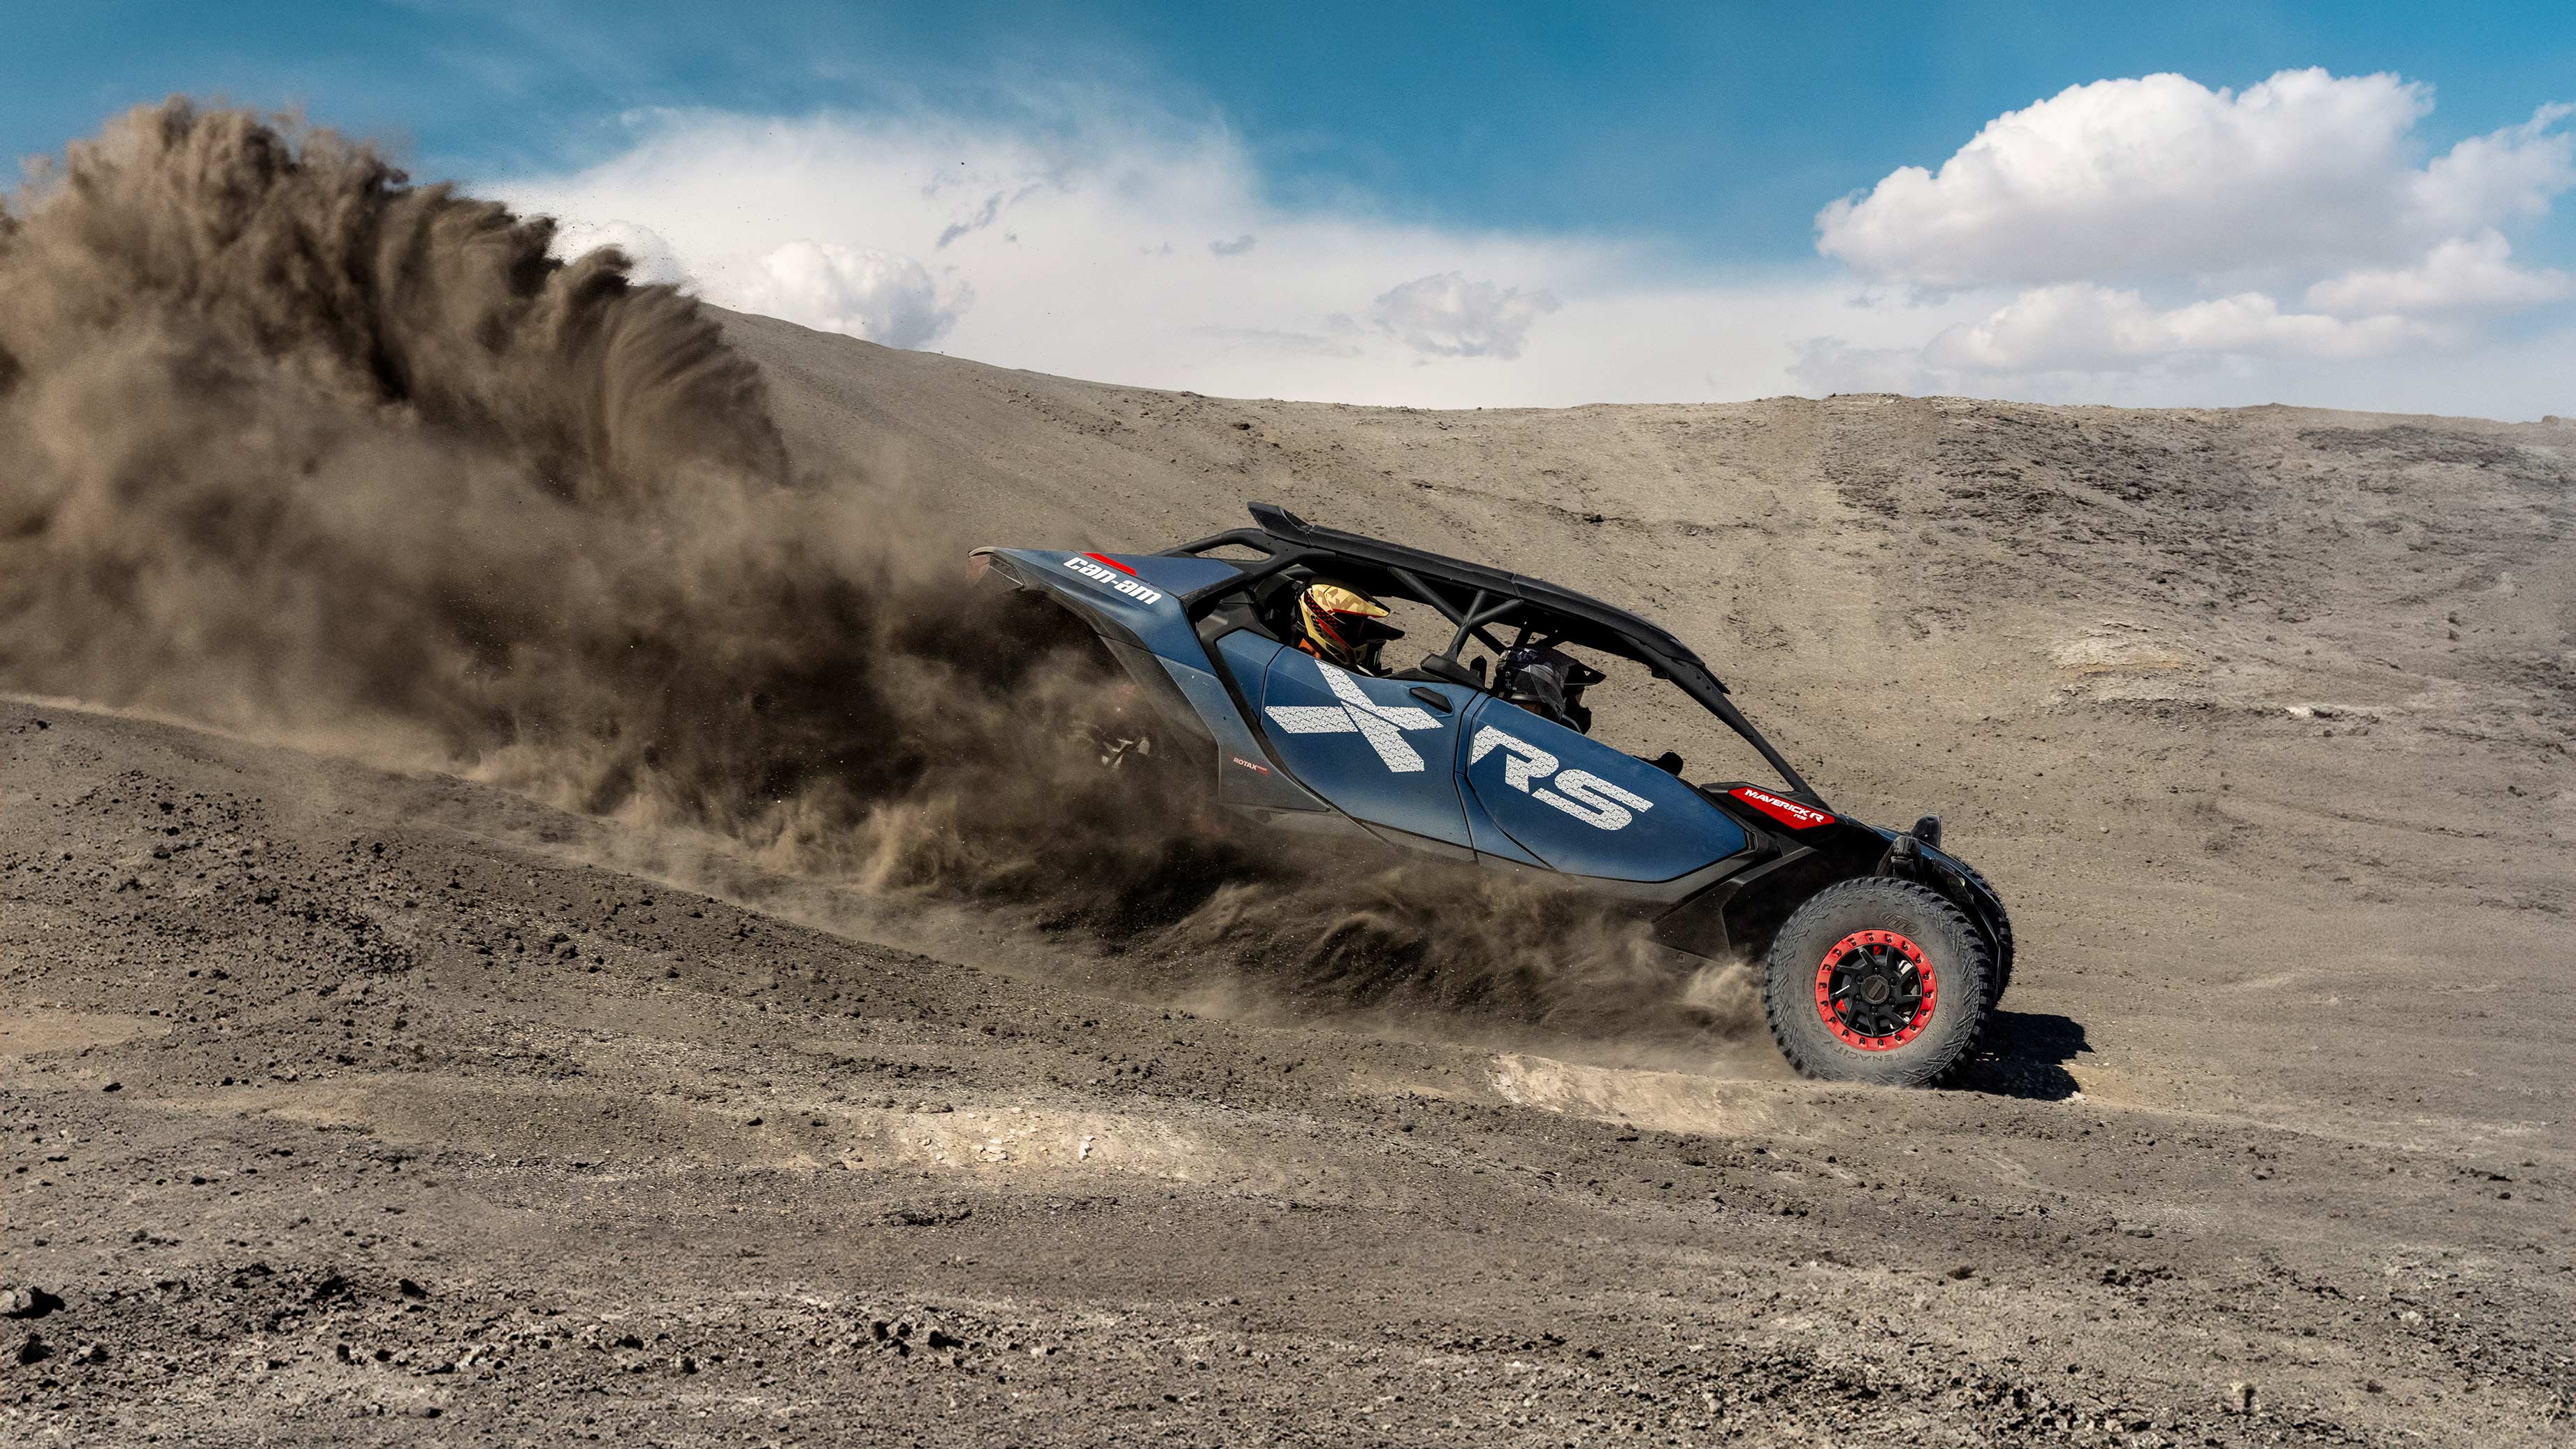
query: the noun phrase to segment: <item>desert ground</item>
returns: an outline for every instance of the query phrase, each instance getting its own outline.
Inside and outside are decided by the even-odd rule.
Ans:
[[[0,1130],[0,1439],[67,1444],[2546,1444],[2576,1435],[2576,1150],[2565,1025],[2576,922],[2576,426],[2298,410],[2132,411],[1896,397],[1452,412],[1222,399],[1058,379],[729,316],[800,470],[907,484],[938,516],[888,521],[946,557],[975,542],[1147,550],[1241,524],[1245,500],[1553,579],[1649,614],[1692,643],[1837,808],[1886,823],[1933,812],[2014,909],[2020,965],[1982,1057],[1951,1089],[1893,1093],[1799,1082],[1756,1027],[1678,1047],[1128,948],[948,901],[889,902],[706,833],[566,809],[490,781],[337,746],[25,693],[0,702]]]

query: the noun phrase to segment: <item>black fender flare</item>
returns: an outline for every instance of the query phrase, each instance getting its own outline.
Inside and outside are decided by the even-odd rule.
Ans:
[[[1655,922],[1652,932],[1661,944],[1705,958],[1759,958],[1786,919],[1813,894],[1839,881],[1874,874],[1888,842],[1884,833],[1840,820],[1801,834],[1774,858],[1719,881],[1675,907]]]
[[[1780,855],[1719,881],[1682,902],[1654,922],[1653,933],[1660,944],[1711,960],[1735,956],[1759,960],[1787,918],[1819,891],[1843,880],[1885,874],[1914,881],[1935,891],[1967,915],[1992,949],[1999,949],[2002,906],[1994,892],[1951,855],[1915,842],[1911,851],[1892,849],[1899,834],[1840,819],[1786,841]]]

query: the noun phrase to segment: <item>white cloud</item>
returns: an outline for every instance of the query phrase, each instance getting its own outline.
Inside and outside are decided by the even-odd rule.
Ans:
[[[2350,321],[2327,315],[2283,313],[2268,295],[2246,293],[2165,309],[2152,306],[2137,292],[2075,283],[2030,289],[1977,323],[1947,329],[1930,340],[1925,356],[1936,365],[1998,371],[2099,369],[2186,353],[2227,353],[2251,356],[2345,359],[2381,356],[2428,335],[2418,325],[2398,316],[2380,315]]]
[[[944,249],[953,242],[993,224],[1005,199],[1003,193],[995,192],[986,197],[982,204],[968,217],[951,223],[941,231],[933,246]]]
[[[758,255],[711,258],[691,272],[672,243],[651,228],[621,218],[595,222],[572,220],[558,227],[555,253],[568,259],[602,247],[615,247],[628,258],[633,280],[656,284],[694,282],[699,293],[720,304],[902,348],[921,348],[948,332],[972,303],[972,287],[954,278],[937,278],[917,259],[831,242],[791,241]]]
[[[2378,359],[2445,355],[2444,380],[2420,379],[2426,395],[2477,368],[2465,360],[2490,343],[2468,315],[2529,312],[2570,295],[2563,272],[2515,267],[2502,227],[2547,215],[2554,197],[2576,185],[2576,139],[2560,124],[2576,110],[2546,105],[2527,122],[2464,141],[2421,166],[2413,132],[2432,107],[2431,89],[2387,74],[2342,78],[2309,69],[2283,72],[2238,94],[2169,74],[2085,84],[1994,120],[1935,171],[1907,166],[1818,214],[1818,250],[1887,285],[1977,305],[1982,315],[1937,329],[1911,350],[1862,347],[1833,332],[1804,341],[1791,373],[1807,386],[1956,387],[2033,396],[2166,394],[2238,399],[2294,375],[2315,381]],[[2523,379],[2517,393],[2535,399],[2551,388]],[[2306,311],[2282,303],[2303,293]]]
[[[2569,108],[2546,107],[2528,123],[2461,143],[2425,167],[2412,164],[2411,132],[2433,106],[2430,88],[2385,74],[2340,78],[2314,69],[2282,72],[2237,94],[2169,74],[2082,84],[1992,121],[1936,171],[1901,167],[1864,194],[1830,203],[1818,216],[1819,250],[1871,276],[1932,287],[2120,280],[2167,274],[2265,273],[2392,261],[2469,230],[2546,213],[2552,198],[2576,184],[2576,139],[2559,126]]]
[[[1842,284],[1829,278],[1673,280],[1644,247],[1611,239],[1509,233],[1384,219],[1361,202],[1288,208],[1265,200],[1263,178],[1232,132],[1087,97],[1032,120],[833,114],[793,121],[690,112],[639,117],[633,146],[606,164],[569,176],[523,178],[496,188],[517,205],[570,218],[639,217],[667,240],[709,300],[890,341],[898,338],[829,290],[778,276],[789,243],[875,254],[916,306],[929,277],[942,350],[1007,366],[1215,393],[1433,405],[1701,399],[1785,391],[1788,343],[1842,319],[1865,341],[1889,341],[1881,321],[1849,314]]]
[[[2554,197],[2576,185],[2576,137],[2558,125],[2576,112],[2576,104],[2543,105],[2528,122],[2464,141],[2406,181],[2413,214],[2438,231],[2457,232],[2500,221],[2535,218],[2547,214]]]
[[[595,222],[571,220],[558,228],[554,249],[557,255],[569,259],[603,247],[614,247],[626,256],[630,264],[628,275],[635,281],[651,284],[676,284],[686,280],[686,270],[669,242],[649,228],[633,222],[612,218]]]
[[[2385,77],[2345,81],[2302,71],[2231,96],[2171,76],[2082,88],[2086,117],[2047,112],[2054,158],[2016,131],[2065,96],[1987,127],[1993,157],[1889,179],[1837,212],[1826,259],[1759,271],[1684,265],[1658,244],[1603,235],[1524,233],[1392,219],[1364,196],[1286,205],[1230,130],[1094,93],[1024,97],[1024,114],[840,113],[790,119],[676,111],[638,116],[626,151],[588,171],[501,183],[504,199],[575,222],[565,236],[616,239],[721,304],[1019,368],[1222,395],[1449,406],[1712,400],[1856,388],[2152,403],[2281,401],[2531,414],[2575,411],[2576,329],[2548,308],[2566,279],[2498,247],[2565,186],[2568,139],[2554,110],[2415,167],[2405,149],[2430,93]],[[2172,144],[2208,165],[2215,194],[2157,239],[2156,206],[2119,199],[2161,163],[2113,152]],[[2411,219],[2359,242],[2330,244],[2331,225],[2246,211],[2249,174],[2275,189],[2270,206],[2350,218],[2389,206]],[[2168,96],[2212,133],[2188,144],[2133,125],[2137,88]],[[2190,201],[2190,179],[2166,177],[2157,196]],[[2256,227],[2251,239],[2226,238],[2214,214]],[[2058,202],[2034,202],[2050,173],[2066,179]]]
[[[1936,376],[1919,347],[1861,347],[1836,336],[1807,337],[1794,344],[1795,360],[1788,370],[1801,391],[1817,395],[1840,393],[1920,393],[1957,390],[1933,383]]]
[[[918,260],[878,250],[809,240],[788,242],[748,262],[717,263],[702,280],[705,295],[722,305],[901,348],[921,348],[949,331],[972,303],[972,289],[960,281],[938,279]]]
[[[2522,309],[2560,300],[2571,293],[2568,274],[2554,269],[2524,270],[2512,265],[2510,244],[2492,228],[2471,237],[2450,239],[2434,247],[2417,266],[2402,269],[2353,271],[2309,286],[2307,304],[2329,314],[2352,315]]]
[[[1487,281],[1471,281],[1454,271],[1405,282],[1375,298],[1369,315],[1378,328],[1427,356],[1518,358],[1528,330],[1539,316],[1558,310],[1560,301],[1545,290],[1527,293]]]

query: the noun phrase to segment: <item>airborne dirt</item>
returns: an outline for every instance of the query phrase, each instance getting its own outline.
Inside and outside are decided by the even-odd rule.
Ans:
[[[581,586],[650,605],[657,638],[590,631],[525,534],[489,566],[556,607],[463,625],[572,662],[570,703],[464,647],[311,720],[241,703],[329,682],[334,618],[293,616],[295,567],[211,640],[236,671],[287,630],[278,668],[193,711],[151,633],[123,671],[110,633],[35,649],[20,575],[4,682],[227,725],[240,735],[32,697],[0,706],[0,1288],[38,1288],[0,1320],[0,1426],[29,1442],[1196,1443],[2545,1443],[2576,1416],[2576,1155],[2563,1036],[2576,739],[2576,427],[2293,411],[2143,412],[1892,398],[1452,413],[1228,400],[1065,382],[725,316],[714,375],[777,425],[713,444],[736,519],[796,479],[793,509],[686,545],[688,590],[610,554]],[[2022,958],[1987,1055],[1955,1090],[1894,1094],[1793,1081],[1722,981],[1586,1019],[1381,976],[1386,956],[1295,953],[1295,921],[1138,918],[935,888],[916,852],[851,861],[817,849],[895,785],[811,742],[848,699],[819,681],[939,630],[937,578],[969,541],[1139,550],[1237,525],[1245,499],[1558,580],[1648,613],[1697,647],[1830,801],[1879,822],[1934,811],[2015,908]],[[516,716],[589,741],[646,674],[677,719],[555,769],[493,744]],[[931,733],[900,669],[865,694],[869,729]],[[784,732],[726,698],[777,672],[809,680]],[[863,636],[742,639],[806,597]],[[458,766],[387,773],[386,720],[430,725],[398,743]],[[779,586],[696,609],[729,558]],[[1087,852],[1120,850],[1111,799],[1066,826]],[[821,777],[842,814],[763,814]],[[807,538],[856,497],[866,546]],[[648,540],[674,524],[654,495],[615,514]],[[783,738],[807,769],[764,781],[755,748]],[[402,500],[374,495],[327,520],[351,531]],[[864,597],[799,592],[849,572]],[[1641,698],[1632,728],[1681,726]],[[507,475],[515,442],[468,462]]]

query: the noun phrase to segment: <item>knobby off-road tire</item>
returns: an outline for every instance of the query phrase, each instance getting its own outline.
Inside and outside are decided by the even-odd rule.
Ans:
[[[1770,1031],[1789,1062],[1808,1078],[1898,1086],[1929,1086],[1961,1063],[1976,1044],[1988,1017],[1991,956],[1982,934],[1957,907],[1928,887],[1892,877],[1862,877],[1825,887],[1796,910],[1774,938],[1767,961],[1764,996]]]
[[[1993,946],[1988,1003],[1990,1012],[1996,1007],[2011,983],[2015,957],[2015,940],[2007,909],[2003,904],[2000,895],[1977,869],[1964,861],[1958,861],[1960,868],[1973,882],[1988,892],[1996,902],[1996,928]]]

